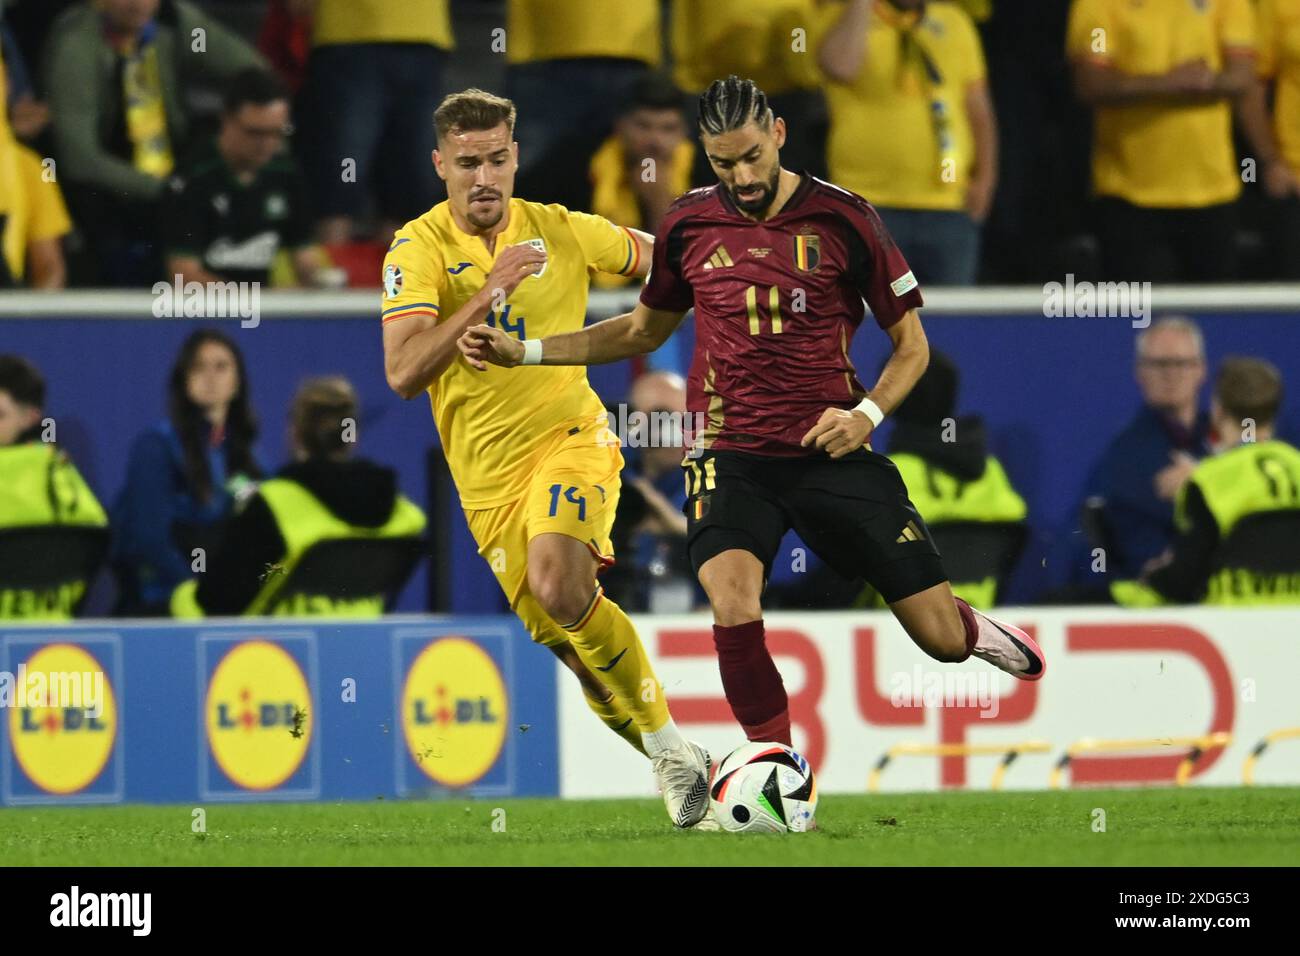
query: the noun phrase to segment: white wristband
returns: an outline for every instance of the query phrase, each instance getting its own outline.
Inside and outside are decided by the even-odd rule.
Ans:
[[[542,340],[538,339],[523,339],[524,352],[521,365],[540,365],[543,351]]]
[[[871,421],[874,427],[878,427],[885,416],[882,410],[869,397],[864,399],[852,410],[863,412]]]

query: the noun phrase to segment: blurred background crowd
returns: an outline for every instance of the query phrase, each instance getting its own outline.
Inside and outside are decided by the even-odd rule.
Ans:
[[[445,93],[475,85],[511,96],[519,107],[520,172],[517,195],[588,210],[651,231],[676,194],[713,180],[693,129],[693,98],[714,78],[731,73],[755,78],[790,125],[784,164],[829,178],[875,203],[925,285],[1041,283],[1066,275],[1134,281],[1268,280],[1300,277],[1300,8],[1289,0],[619,0],[330,0],[5,0],[0,25],[6,116],[0,126],[5,283],[35,287],[146,286],[163,277],[268,281],[278,286],[373,286],[374,266],[393,229],[442,198],[429,158],[434,142],[430,114]]]
[[[925,287],[1085,280],[1221,282],[1300,278],[1300,0],[404,0],[14,0],[1,4],[0,286],[147,288],[160,279],[260,281],[277,287],[378,288],[379,264],[394,229],[444,198],[430,161],[433,110],[445,93],[474,86],[510,95],[519,107],[517,196],[591,211],[652,232],[676,195],[714,180],[695,134],[692,98],[718,75],[754,77],[790,128],[782,164],[829,178],[873,201]],[[423,509],[401,494],[395,470],[359,457],[345,425],[367,415],[356,397],[373,382],[311,372],[286,409],[257,407],[243,352],[254,340],[208,328],[192,330],[175,355],[146,354],[132,373],[157,383],[166,408],[153,425],[134,420],[123,472],[87,481],[56,442],[37,350],[0,357],[0,619],[78,613],[103,566],[114,582],[96,612],[132,615],[303,612],[308,601],[366,573],[367,600],[321,605],[331,613],[373,613],[391,601],[425,549]],[[962,413],[959,370],[972,354],[934,355],[930,369],[874,446],[892,457],[940,543],[958,592],[982,607],[999,601],[1009,570],[1027,553],[1053,576],[1017,593],[1018,601],[1259,601],[1300,596],[1300,454],[1288,441],[1281,367],[1294,371],[1294,356],[1210,359],[1196,321],[1167,315],[1121,347],[1132,356],[1103,371],[1113,392],[1141,396],[1125,416],[1088,427],[1110,429],[1100,456],[1064,449],[1081,492],[1064,528],[1041,526],[981,416]],[[628,449],[608,590],[629,610],[677,611],[702,603],[685,562],[681,445]],[[837,579],[791,538],[768,586],[770,607],[865,607],[877,601],[863,583]],[[610,400],[651,416],[684,413],[687,342],[676,355],[631,367]],[[461,520],[445,489],[415,490],[435,533]],[[266,460],[264,422],[288,420],[284,465]],[[65,371],[49,388],[69,388],[66,341],[45,354]],[[324,540],[345,538],[361,549],[308,553]],[[470,547],[462,529],[461,548],[433,558],[462,565]],[[982,386],[1009,377],[963,367]],[[628,280],[597,275],[596,286],[614,288]]]

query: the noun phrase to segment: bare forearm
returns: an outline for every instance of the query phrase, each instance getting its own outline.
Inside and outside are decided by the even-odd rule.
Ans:
[[[987,182],[991,186],[996,183],[999,158],[999,145],[997,123],[991,100],[984,89],[971,93],[971,108],[969,113],[975,150],[975,161],[972,177],[975,181]]]
[[[1075,88],[1080,101],[1095,106],[1123,105],[1159,99],[1185,98],[1173,91],[1165,75],[1149,75],[1127,74],[1115,69],[1080,67],[1076,75]]]
[[[412,336],[403,343],[388,374],[389,385],[404,398],[412,398],[425,390],[445,372],[458,353],[456,341],[470,326],[482,323],[490,311],[491,299],[485,286],[448,319]]]
[[[1239,101],[1235,112],[1237,121],[1249,144],[1257,164],[1261,167],[1269,165],[1279,158],[1279,150],[1267,111],[1264,84],[1255,82],[1246,92]]]
[[[608,363],[654,351],[662,342],[647,329],[638,327],[632,314],[628,313],[589,326],[577,332],[544,338],[541,365],[594,365]]]
[[[817,50],[818,64],[826,75],[836,82],[849,83],[856,78],[865,61],[867,28],[870,21],[871,0],[852,0],[845,7],[838,21],[830,30]]]
[[[907,343],[897,347],[883,369],[876,385],[870,392],[871,400],[886,414],[890,414],[904,400],[929,365],[929,345],[923,337],[920,341]]]

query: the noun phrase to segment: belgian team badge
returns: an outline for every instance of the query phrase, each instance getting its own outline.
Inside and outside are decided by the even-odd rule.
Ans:
[[[815,271],[820,261],[820,242],[819,237],[816,233],[797,234],[793,238],[793,257],[796,268],[801,271],[808,272]]]

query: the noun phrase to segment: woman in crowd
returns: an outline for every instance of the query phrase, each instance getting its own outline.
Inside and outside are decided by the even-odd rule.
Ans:
[[[173,588],[204,568],[219,531],[236,497],[264,473],[252,447],[257,433],[243,357],[235,343],[225,334],[210,328],[193,332],[183,344],[169,381],[169,417],[137,436],[130,453],[125,486],[111,510],[115,533],[113,558],[120,589],[117,613],[134,616],[165,615]]]

